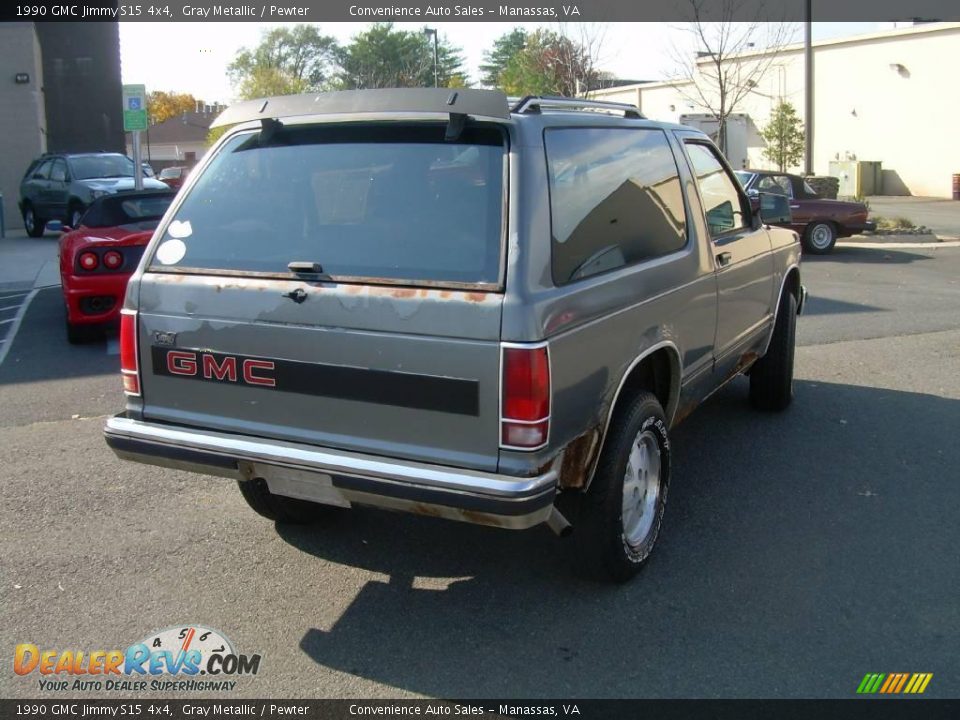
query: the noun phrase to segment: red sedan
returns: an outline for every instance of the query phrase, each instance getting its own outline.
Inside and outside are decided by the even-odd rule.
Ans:
[[[803,178],[792,174],[773,171],[743,170],[735,173],[749,195],[755,192],[785,195],[790,199],[791,222],[783,225],[797,232],[801,237],[805,251],[814,254],[826,254],[831,252],[838,238],[875,230],[876,224],[868,219],[868,208],[864,203],[820,198]]]
[[[61,283],[66,309],[66,329],[69,342],[79,343],[91,340],[101,334],[104,326],[118,320],[128,279],[138,265],[146,244],[174,197],[174,192],[152,190],[104,196],[93,202],[82,217],[78,228],[65,228],[60,240],[60,267]]]

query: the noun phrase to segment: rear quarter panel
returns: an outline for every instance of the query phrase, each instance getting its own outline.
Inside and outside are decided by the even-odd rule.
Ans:
[[[500,471],[529,474],[575,440],[602,436],[609,412],[624,375],[638,357],[659,344],[674,349],[680,377],[710,370],[717,317],[716,279],[704,221],[698,204],[691,206],[694,183],[677,140],[667,132],[685,190],[688,240],[684,250],[646,262],[555,288],[551,276],[550,210],[542,127],[519,127],[515,141],[523,150],[511,165],[515,170],[511,199],[515,210],[511,220],[502,338],[506,341],[527,342],[549,340],[553,405],[549,445],[537,453],[500,452]],[[680,397],[679,378],[666,411],[670,419]],[[581,122],[595,126],[603,120],[589,119]],[[651,127],[647,122],[636,121],[636,127]],[[611,126],[624,127],[623,119]],[[565,127],[577,121],[565,119]]]

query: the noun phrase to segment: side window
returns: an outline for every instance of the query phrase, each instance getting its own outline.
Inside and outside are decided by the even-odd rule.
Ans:
[[[756,188],[762,192],[791,196],[791,191],[789,178],[782,176],[762,176]]]
[[[66,170],[65,163],[61,158],[54,161],[50,174],[50,180],[54,181],[63,182],[66,177]]]
[[[747,226],[749,214],[744,207],[743,199],[734,180],[725,169],[712,147],[701,143],[687,142],[685,146],[696,176],[711,236],[715,237]]]
[[[552,271],[554,282],[560,285],[678,251],[686,245],[686,221],[683,198],[676,162],[665,134],[659,129],[563,128],[545,131],[545,144],[550,187],[552,238]]]
[[[52,160],[47,160],[40,165],[34,172],[32,176],[33,179],[41,179],[45,180],[49,178],[49,176],[52,164]]]

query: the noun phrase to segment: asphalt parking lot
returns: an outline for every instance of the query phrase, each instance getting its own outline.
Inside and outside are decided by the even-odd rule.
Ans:
[[[38,290],[0,369],[0,648],[28,641],[48,649],[122,649],[157,629],[194,622],[221,630],[241,652],[262,654],[260,675],[240,679],[231,697],[851,697],[866,672],[933,672],[926,697],[960,696],[960,561],[960,442],[960,248],[847,248],[825,258],[810,258],[803,268],[811,299],[798,328],[796,401],[784,415],[763,415],[749,410],[744,380],[723,389],[673,433],[675,466],[663,537],[647,570],[629,586],[613,587],[579,580],[569,572],[564,544],[543,527],[520,534],[365,509],[333,514],[313,528],[275,526],[251,512],[231,482],[119,462],[101,440],[102,421],[122,406],[114,342],[69,347],[64,335],[58,289]],[[37,697],[37,679],[0,672],[0,697]]]

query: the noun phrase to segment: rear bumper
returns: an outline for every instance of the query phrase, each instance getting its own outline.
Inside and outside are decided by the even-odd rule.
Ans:
[[[130,274],[99,274],[91,276],[68,275],[61,278],[64,296],[67,308],[69,322],[77,324],[103,324],[117,321]],[[82,306],[83,301],[88,298],[109,298],[113,301],[109,309],[103,312],[85,312]]]
[[[549,520],[557,485],[557,470],[552,467],[539,476],[523,478],[359,454],[301,444],[136,420],[121,416],[108,419],[104,431],[106,442],[120,459],[245,480],[264,476],[272,492],[322,503],[340,505],[356,503],[515,529],[524,529]]]

